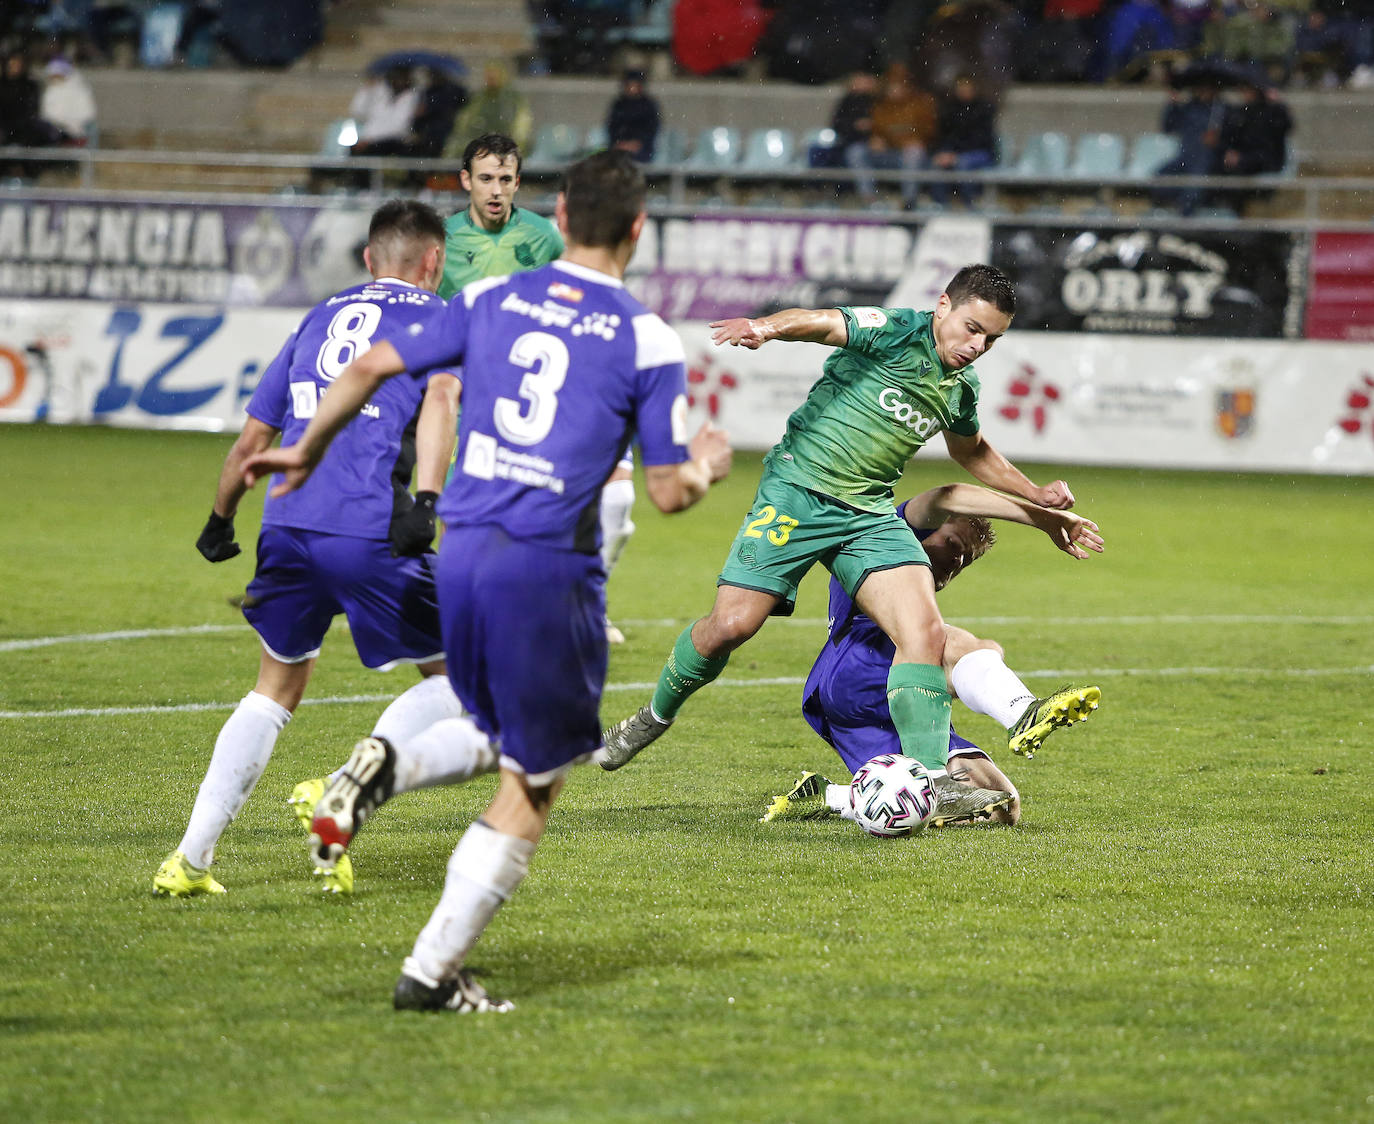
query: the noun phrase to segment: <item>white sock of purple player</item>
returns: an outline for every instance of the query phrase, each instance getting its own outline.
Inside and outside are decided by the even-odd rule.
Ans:
[[[486,735],[467,717],[449,717],[432,725],[403,744],[393,744],[396,753],[393,796],[411,790],[438,785],[462,783],[478,775],[495,772],[499,764],[499,755]]]
[[[1035,697],[1017,675],[1007,667],[1001,654],[991,649],[979,649],[962,657],[949,673],[950,684],[957,696],[969,709],[992,718],[1005,728],[1010,729]]]
[[[372,731],[373,736],[384,738],[394,746],[399,748],[434,724],[443,720],[462,716],[464,711],[445,675],[433,675],[425,678],[401,694],[389,704],[378,719]]]
[[[219,731],[210,763],[197,795],[186,832],[178,848],[192,866],[203,869],[211,865],[217,841],[245,804],[266,767],[279,734],[291,717],[291,713],[269,697],[250,690]]]
[[[479,821],[470,825],[448,862],[445,886],[440,900],[403,967],[403,973],[431,986],[455,975],[480,936],[503,903],[524,879],[536,844],[522,838],[498,832]]]
[[[602,536],[602,547],[601,552],[604,567],[608,574],[613,568],[635,528],[630,516],[635,498],[634,481],[627,479],[610,481],[603,487],[600,504],[600,520]]]
[[[825,800],[827,807],[844,818],[857,823],[858,819],[851,806],[851,792],[849,784],[832,783],[827,785],[825,793]]]

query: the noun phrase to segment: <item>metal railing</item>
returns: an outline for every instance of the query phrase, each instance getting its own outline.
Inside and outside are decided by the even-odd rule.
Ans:
[[[747,194],[760,189],[804,193],[813,205],[832,194],[838,203],[865,178],[894,193],[907,183],[928,191],[933,185],[976,185],[980,192],[977,210],[997,212],[1010,200],[1071,200],[1090,196],[1105,204],[1129,195],[1154,198],[1166,211],[1184,190],[1196,190],[1209,197],[1213,208],[1231,203],[1237,215],[1245,199],[1279,194],[1291,201],[1269,217],[1289,225],[1367,225],[1374,220],[1374,178],[1288,175],[1234,176],[1029,175],[1009,170],[951,171],[863,171],[845,168],[757,168],[744,165],[706,166],[690,162],[647,165],[645,171],[654,190],[653,203],[681,207],[694,202],[694,194],[718,205],[722,196],[737,195],[740,205],[748,205]],[[348,189],[371,195],[395,193],[408,176],[415,185],[447,180],[455,191],[458,166],[453,160],[287,154],[0,147],[0,187],[55,187],[94,192],[120,190],[102,182],[101,169],[118,167],[173,168],[300,173],[298,184],[261,184],[260,195],[289,190],[329,193],[347,180]],[[525,184],[554,188],[563,166],[529,161],[521,169]],[[252,193],[252,186],[237,189],[204,177],[190,187],[195,194]],[[1227,220],[1213,210],[1205,215],[1209,224]],[[121,190],[143,193],[151,189],[126,187]]]

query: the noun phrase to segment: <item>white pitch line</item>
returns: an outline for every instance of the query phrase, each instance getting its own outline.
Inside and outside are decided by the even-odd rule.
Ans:
[[[1182,625],[1276,625],[1280,624],[1358,626],[1374,625],[1374,616],[1324,615],[1320,616],[1243,614],[1227,615],[1181,615],[1136,615],[1073,617],[1007,616],[957,616],[950,619],[967,626],[1014,626],[1018,625],[1061,626],[1101,625],[1110,626]],[[106,642],[155,638],[171,638],[252,630],[249,625],[241,624],[210,624],[154,629],[136,629],[40,637],[0,641],[0,653],[33,650],[62,644]],[[690,622],[685,618],[617,618],[618,622],[631,628],[681,628]],[[827,627],[826,618],[776,617],[776,624],[806,627]],[[346,629],[348,623],[340,619],[335,626]]]
[[[103,643],[120,640],[189,636],[251,630],[247,624],[220,625],[211,624],[171,628],[123,630],[98,633],[85,633],[0,641],[0,652],[32,650],[56,645],[78,643]]]
[[[1315,668],[1249,668],[1193,667],[1084,669],[1043,669],[1021,672],[1022,677],[1081,682],[1120,677],[1279,678],[1306,679],[1328,677],[1374,675],[1374,664],[1349,667]],[[234,709],[236,702],[202,702],[196,703],[26,711],[0,711],[0,720],[16,720],[174,714]],[[801,676],[746,679],[728,678],[714,681],[712,688],[735,688],[798,687],[806,681]],[[367,694],[304,699],[301,705],[310,706],[373,703],[388,703],[396,697],[392,694]],[[655,689],[655,681],[606,683],[605,692],[635,691],[646,692]]]

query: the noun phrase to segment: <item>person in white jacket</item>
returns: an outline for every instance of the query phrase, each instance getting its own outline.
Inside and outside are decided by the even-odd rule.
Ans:
[[[96,104],[90,85],[69,60],[58,56],[48,63],[44,71],[45,82],[40,102],[40,118],[54,133],[54,144],[84,145],[89,141],[96,121]]]

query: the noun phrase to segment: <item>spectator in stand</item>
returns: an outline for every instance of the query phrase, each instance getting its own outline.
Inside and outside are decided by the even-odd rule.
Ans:
[[[1292,116],[1277,89],[1252,85],[1241,88],[1239,101],[1226,107],[1219,138],[1219,175],[1247,176],[1276,174],[1284,171],[1288,158],[1288,136],[1292,128]],[[1273,193],[1264,189],[1225,193],[1224,200],[1238,211],[1248,202],[1269,197]]]
[[[912,173],[924,167],[927,153],[935,137],[937,125],[937,107],[932,95],[916,86],[904,64],[893,64],[885,75],[882,97],[874,104],[871,131],[866,144],[852,144],[846,152],[846,162],[849,167],[864,171],[901,169]],[[901,188],[904,209],[915,207],[919,188],[914,178],[904,178]],[[871,175],[859,176],[858,189],[867,202],[874,203],[878,200],[876,182]]]
[[[953,95],[944,101],[940,109],[937,134],[931,163],[934,168],[949,171],[977,171],[992,166],[996,159],[996,108],[990,100],[979,96],[979,91],[971,76],[961,74],[955,82]],[[946,182],[931,185],[931,199],[943,205],[950,201],[952,186]],[[970,204],[981,194],[981,188],[973,183],[961,183],[956,186],[960,197]]]
[[[50,143],[75,146],[86,145],[95,123],[96,105],[88,82],[67,59],[59,57],[51,60],[45,68],[45,83],[40,102],[40,119],[51,131]]]
[[[484,87],[460,112],[443,152],[445,158],[460,159],[471,138],[491,134],[500,134],[511,138],[521,150],[527,148],[531,136],[533,120],[528,98],[509,84],[509,75],[503,64],[491,62],[484,68]]]
[[[421,95],[418,109],[412,125],[412,132],[415,138],[415,155],[423,157],[439,157],[451,132],[457,116],[468,100],[467,88],[443,67],[428,67],[428,81]]]
[[[1342,33],[1342,28],[1330,20],[1327,13],[1318,8],[1313,8],[1298,27],[1295,39],[1295,74],[1306,86],[1337,87],[1350,73],[1346,38]]]
[[[1094,62],[1096,27],[1103,0],[1047,0],[1044,8],[1043,19],[1028,29],[1028,39],[1019,55],[1017,74],[1020,81],[1043,83],[1081,82],[1087,79]]]
[[[878,82],[874,75],[865,71],[858,71],[850,76],[846,90],[832,111],[829,128],[833,137],[829,142],[813,144],[807,154],[808,166],[815,168],[828,168],[846,166],[846,155],[851,146],[867,147],[872,130],[872,115],[878,92]]]
[[[929,88],[949,90],[958,74],[973,73],[984,93],[992,95],[1011,81],[1015,67],[1027,47],[1024,20],[1018,9],[1003,0],[955,0],[939,7],[927,25],[916,57],[916,72]]]
[[[0,71],[0,144],[19,146],[41,146],[49,143],[49,134],[40,117],[41,87],[31,74],[28,56],[21,50],[16,50],[4,56]]]
[[[222,0],[219,10],[220,40],[239,65],[251,67],[283,67],[293,62],[323,39],[324,17],[322,0]]]
[[[1231,8],[1218,6],[1202,34],[1201,49],[1204,56],[1242,64],[1249,64],[1263,71],[1271,81],[1286,81],[1295,42],[1294,28],[1288,20],[1278,18],[1270,5],[1258,0],[1245,0],[1244,4]]]
[[[1158,170],[1160,176],[1175,175],[1203,176],[1215,174],[1219,165],[1218,149],[1225,108],[1213,85],[1200,85],[1190,92],[1173,90],[1163,116],[1162,131],[1176,136],[1180,144],[1178,157]],[[1183,215],[1190,215],[1203,200],[1204,192],[1201,188],[1191,187],[1156,194],[1156,205],[1176,207]]]
[[[420,103],[420,90],[415,86],[410,67],[391,67],[380,76],[369,78],[355,94],[349,108],[349,115],[358,121],[358,139],[351,149],[352,155],[381,156],[408,156],[414,153],[413,125]]]
[[[657,101],[646,92],[644,71],[631,69],[623,73],[620,94],[611,102],[606,119],[608,146],[613,149],[625,151],[642,164],[653,160],[660,123],[660,113]]]
[[[1109,18],[1105,38],[1104,78],[1114,78],[1140,57],[1157,51],[1173,49],[1176,45],[1175,31],[1172,21],[1156,0],[1125,0]]]

